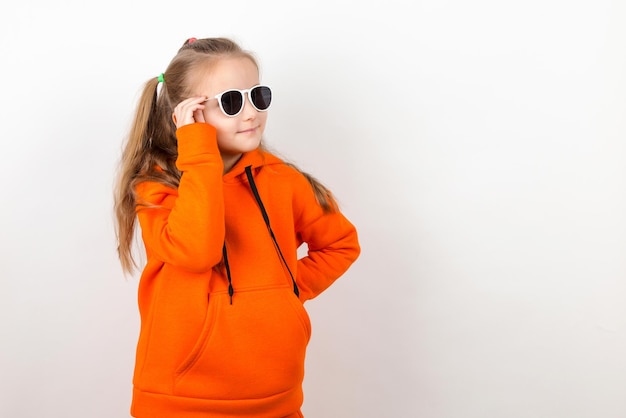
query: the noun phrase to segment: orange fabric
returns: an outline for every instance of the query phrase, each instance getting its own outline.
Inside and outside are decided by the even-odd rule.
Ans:
[[[183,173],[178,190],[151,181],[140,184],[137,191],[143,203],[136,208],[148,259],[140,280],[138,296],[141,324],[135,367],[132,415],[139,418],[260,417],[272,418],[301,416],[305,352],[311,333],[310,321],[302,303],[323,291],[342,275],[359,255],[360,249],[355,228],[340,212],[325,215],[316,201],[311,187],[303,175],[271,154],[258,150],[245,154],[230,172],[224,175],[213,126],[197,123],[179,128],[177,166]],[[281,262],[245,176],[244,166],[252,165],[256,183],[281,249],[300,289],[300,299],[294,294],[289,274]],[[227,292],[228,283],[222,259],[222,247],[225,240],[234,290],[232,305]],[[306,242],[309,248],[307,257],[297,260],[297,247]]]

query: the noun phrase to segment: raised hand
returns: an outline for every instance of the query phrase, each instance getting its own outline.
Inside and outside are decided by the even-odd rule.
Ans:
[[[172,116],[174,122],[177,128],[197,122],[205,122],[203,111],[205,107],[204,104],[207,99],[205,96],[199,96],[186,99],[177,105]]]

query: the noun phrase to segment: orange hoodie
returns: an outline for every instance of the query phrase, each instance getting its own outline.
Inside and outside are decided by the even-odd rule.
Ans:
[[[137,349],[131,414],[137,418],[263,417],[272,418],[301,416],[305,352],[312,326],[302,303],[318,295],[342,275],[359,255],[360,249],[355,228],[340,212],[325,214],[317,202],[310,185],[303,175],[274,156],[261,150],[245,153],[229,173],[223,174],[223,165],[217,146],[215,129],[208,124],[198,123],[179,128],[177,166],[183,173],[177,190],[155,182],[144,182],[136,188],[143,205],[138,205],[137,212],[148,261],[141,276],[138,293],[141,327]],[[250,165],[258,191],[270,218],[271,226],[289,269],[285,267],[273,242],[244,171]],[[232,302],[228,292],[228,279],[223,258],[224,242],[234,291]],[[303,242],[308,244],[308,255],[298,260],[297,249]],[[300,294],[296,297],[289,271],[294,275]]]

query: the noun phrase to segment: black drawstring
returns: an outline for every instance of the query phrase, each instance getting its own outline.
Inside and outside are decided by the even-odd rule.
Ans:
[[[229,285],[228,288],[228,293],[230,297],[230,304],[232,305],[234,290],[232,285],[232,281],[230,269],[228,261],[226,246],[224,242],[223,249],[223,257],[227,275]]]
[[[255,198],[258,204],[267,227],[270,235],[273,241],[282,261],[287,269],[291,278],[293,285],[293,290],[295,295],[299,297],[299,290],[293,275],[278,244],[272,229],[270,223],[269,217],[265,209],[257,189],[251,170],[251,166],[247,166],[245,169],[246,175]]]

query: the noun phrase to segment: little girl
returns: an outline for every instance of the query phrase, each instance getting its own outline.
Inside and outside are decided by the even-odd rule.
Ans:
[[[360,253],[356,229],[340,212],[329,190],[310,176],[266,151],[261,141],[272,99],[272,89],[260,83],[258,66],[253,56],[228,39],[222,38],[188,39],[163,74],[146,82],[124,151],[115,199],[119,256],[124,270],[130,273],[136,265],[130,250],[138,218],[147,259],[139,282],[138,299],[141,322],[133,384],[132,416],[140,418],[255,417],[302,417],[305,350],[311,334],[311,323],[302,303],[320,294],[348,269]],[[298,259],[296,249],[306,242],[309,255]]]

